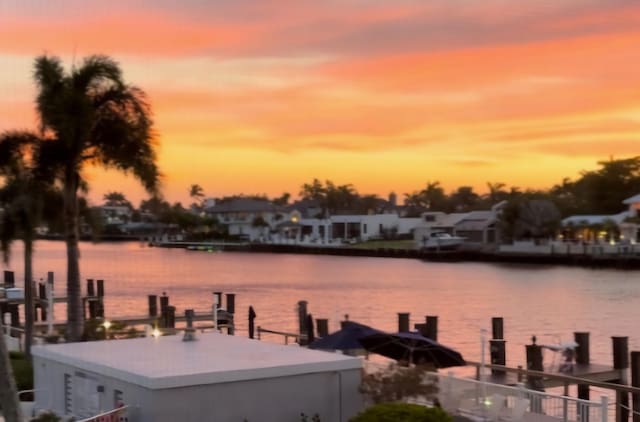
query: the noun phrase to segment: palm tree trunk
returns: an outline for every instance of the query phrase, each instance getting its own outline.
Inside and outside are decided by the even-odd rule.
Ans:
[[[5,341],[4,328],[0,319],[0,403],[5,421],[10,422],[22,422],[22,417],[15,380],[13,376],[8,350]]]
[[[79,250],[78,243],[79,239],[78,224],[78,204],[77,199],[78,177],[74,169],[68,170],[65,175],[64,192],[64,212],[65,238],[67,250],[67,341],[80,341],[82,338],[84,325],[83,314],[83,307],[81,293],[79,263]]]
[[[27,359],[31,360],[31,354],[32,336],[34,320],[34,303],[32,267],[32,260],[33,244],[32,239],[25,237],[24,243],[25,249],[25,263],[25,282],[24,286],[25,300],[25,325],[24,336],[25,352]]]

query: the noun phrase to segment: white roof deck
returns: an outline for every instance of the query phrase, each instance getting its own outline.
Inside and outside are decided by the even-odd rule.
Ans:
[[[159,389],[278,377],[341,370],[358,369],[362,367],[361,359],[338,354],[312,350],[295,346],[285,346],[216,333],[197,333],[197,341],[183,342],[181,335],[64,344],[37,346],[32,349],[33,356],[69,365],[75,368],[111,377],[152,389]]]

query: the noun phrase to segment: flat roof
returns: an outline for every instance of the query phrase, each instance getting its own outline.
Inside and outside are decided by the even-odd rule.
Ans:
[[[197,341],[183,342],[181,334],[168,336],[48,345],[33,346],[32,353],[35,357],[68,365],[78,369],[118,379],[152,389],[159,389],[239,381],[362,368],[361,359],[330,352],[313,350],[292,345],[286,346],[217,333],[197,333]]]

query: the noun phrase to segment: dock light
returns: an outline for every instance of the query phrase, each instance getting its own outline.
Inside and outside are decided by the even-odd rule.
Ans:
[[[157,329],[159,328],[154,328],[151,334],[154,338],[158,338],[161,334],[160,330]]]
[[[109,328],[110,328],[112,324],[109,320],[105,320],[102,324],[103,328],[104,326],[105,334],[105,339],[108,339],[109,337]]]

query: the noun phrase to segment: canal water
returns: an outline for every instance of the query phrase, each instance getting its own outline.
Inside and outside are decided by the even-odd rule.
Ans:
[[[612,361],[611,336],[629,336],[630,350],[640,350],[640,271],[593,269],[557,266],[506,265],[490,263],[436,263],[413,259],[406,259],[228,252],[208,252],[153,248],[137,242],[120,243],[82,243],[80,267],[84,290],[86,278],[104,279],[106,317],[146,314],[148,295],[166,293],[179,314],[189,307],[201,312],[211,310],[214,290],[236,294],[236,325],[238,335],[246,335],[248,307],[252,304],[257,315],[256,324],[268,329],[291,332],[297,331],[297,301],[306,299],[309,311],[315,318],[328,318],[331,331],[338,329],[340,320],[348,313],[350,319],[384,330],[397,331],[397,312],[410,312],[411,324],[423,322],[426,315],[439,316],[439,341],[460,351],[466,359],[480,361],[481,330],[486,329],[490,338],[492,317],[503,317],[507,351],[507,364],[513,366],[525,364],[525,346],[535,334],[539,343],[557,343],[571,341],[575,331],[591,332],[591,362],[608,364]],[[45,278],[48,271],[55,272],[56,295],[65,296],[66,252],[63,242],[41,241],[36,244],[34,271],[36,279]],[[23,280],[22,254],[20,244],[15,244],[8,269],[16,271],[16,280]],[[561,356],[545,351],[545,366],[561,363]],[[63,305],[56,305],[56,318],[64,318]]]

